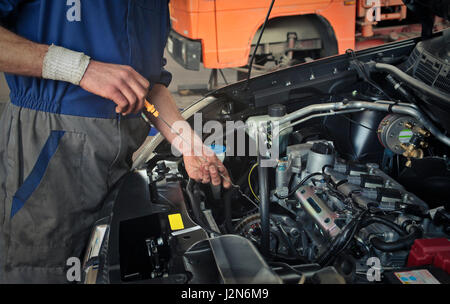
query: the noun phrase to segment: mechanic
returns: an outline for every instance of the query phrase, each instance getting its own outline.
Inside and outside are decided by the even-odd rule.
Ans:
[[[165,61],[163,54],[170,26],[168,0],[88,0],[33,0],[0,0],[0,70],[6,73],[11,99],[0,121],[0,283],[67,283],[65,271],[67,258],[81,257],[92,227],[102,206],[102,201],[110,188],[130,169],[132,153],[142,144],[149,132],[149,126],[138,116],[147,97],[169,124],[183,120],[167,87],[171,80],[171,74],[164,69]],[[230,187],[227,171],[217,157],[200,142],[200,156],[192,152],[194,148],[179,141],[180,145],[176,148],[183,153],[185,167],[189,176],[197,181]],[[151,121],[171,143],[178,136],[156,118]],[[197,135],[191,130],[192,139]],[[219,172],[226,177],[222,179]]]

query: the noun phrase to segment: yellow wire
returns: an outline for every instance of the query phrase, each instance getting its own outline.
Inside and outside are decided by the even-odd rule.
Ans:
[[[252,167],[249,172],[248,179],[248,184],[251,191],[254,197],[255,197],[258,202],[260,202],[260,200],[258,196],[256,195],[252,187],[251,182],[251,175],[255,167],[256,168],[258,165],[258,163],[255,163]]]

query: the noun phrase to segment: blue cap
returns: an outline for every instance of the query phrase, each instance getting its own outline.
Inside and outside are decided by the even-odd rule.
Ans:
[[[226,147],[222,145],[212,145],[208,146],[210,147],[212,151],[216,154],[221,154],[226,152]]]

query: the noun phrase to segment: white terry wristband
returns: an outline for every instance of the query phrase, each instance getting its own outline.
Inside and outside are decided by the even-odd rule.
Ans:
[[[49,48],[43,60],[42,78],[69,82],[78,86],[89,64],[90,57],[80,52],[76,52],[62,47],[56,46],[52,44]]]

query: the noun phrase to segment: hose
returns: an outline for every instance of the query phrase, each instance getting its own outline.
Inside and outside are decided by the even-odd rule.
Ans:
[[[371,224],[375,223],[384,225],[390,228],[396,232],[400,235],[399,239],[393,242],[387,242],[378,237],[374,237],[370,239],[371,244],[377,249],[381,251],[387,252],[391,252],[398,251],[404,249],[408,249],[413,243],[415,239],[420,237],[422,233],[421,229],[413,225],[410,233],[406,235],[405,231],[399,226],[393,222],[380,217],[372,216],[373,217],[366,218],[361,222],[360,227],[361,229]]]
[[[225,192],[224,197],[225,217],[225,222],[224,220],[225,227],[229,233],[234,233],[234,228],[232,222],[232,213],[231,211],[232,197],[235,191],[238,189],[234,187],[230,187],[232,188]],[[237,185],[241,185],[245,180],[246,179],[246,175],[245,174],[241,176],[237,182]]]
[[[192,211],[196,221],[199,223],[204,224],[201,218],[201,212],[199,204],[193,193],[193,186],[195,182],[191,179],[189,179],[186,189],[186,192],[188,196],[191,203],[191,205]]]
[[[269,203],[268,180],[268,168],[261,165],[258,168],[258,174],[260,198],[260,207],[261,229],[261,251],[263,255],[268,256],[270,249],[270,216]],[[259,161],[258,159],[258,163],[262,163]],[[261,156],[258,157],[261,158]]]
[[[285,196],[278,195],[275,191],[274,195],[279,199],[285,199],[295,194],[295,192],[311,178],[315,176],[322,175],[322,173],[316,172],[317,173],[312,173],[307,176],[300,181],[296,186],[294,186],[293,190]]]
[[[421,237],[423,231],[419,227],[413,226],[410,233],[408,235],[401,237],[397,240],[392,242],[388,242],[384,241],[378,237],[373,237],[370,241],[373,246],[377,249],[384,252],[392,252],[399,251],[405,249],[409,249],[416,239]]]
[[[352,58],[349,65],[354,67],[358,73],[358,75],[364,79],[364,81],[368,83],[374,87],[383,94],[390,100],[392,100],[392,98],[376,83],[370,78],[370,74],[367,70],[366,66],[357,59],[355,54],[353,50],[349,49],[345,52],[350,54]]]
[[[417,90],[423,92],[428,95],[444,103],[448,106],[450,106],[450,95],[443,93],[419,80],[416,79],[394,66],[389,64],[381,63],[377,63],[373,64],[369,63],[375,70],[380,71],[387,72],[393,75],[397,78],[406,83]]]
[[[393,222],[380,217],[374,216],[363,219],[360,225],[360,229],[361,229],[370,225],[374,223],[376,223],[384,225],[390,228],[396,232],[401,236],[405,236],[405,231],[399,226]]]
[[[323,266],[329,265],[341,252],[345,250],[359,229],[359,225],[366,214],[368,210],[364,210],[358,215],[351,220],[351,221],[342,231],[332,242],[328,250],[324,253],[317,259],[317,263]]]
[[[221,235],[221,233],[217,231],[213,231],[212,229],[208,228],[208,225],[204,223],[201,217],[201,212],[198,200],[197,200],[195,195],[192,190],[194,184],[194,180],[190,179],[189,180],[186,188],[186,192],[188,196],[191,203],[192,210],[194,215],[196,224],[199,225],[202,229],[211,234]]]

